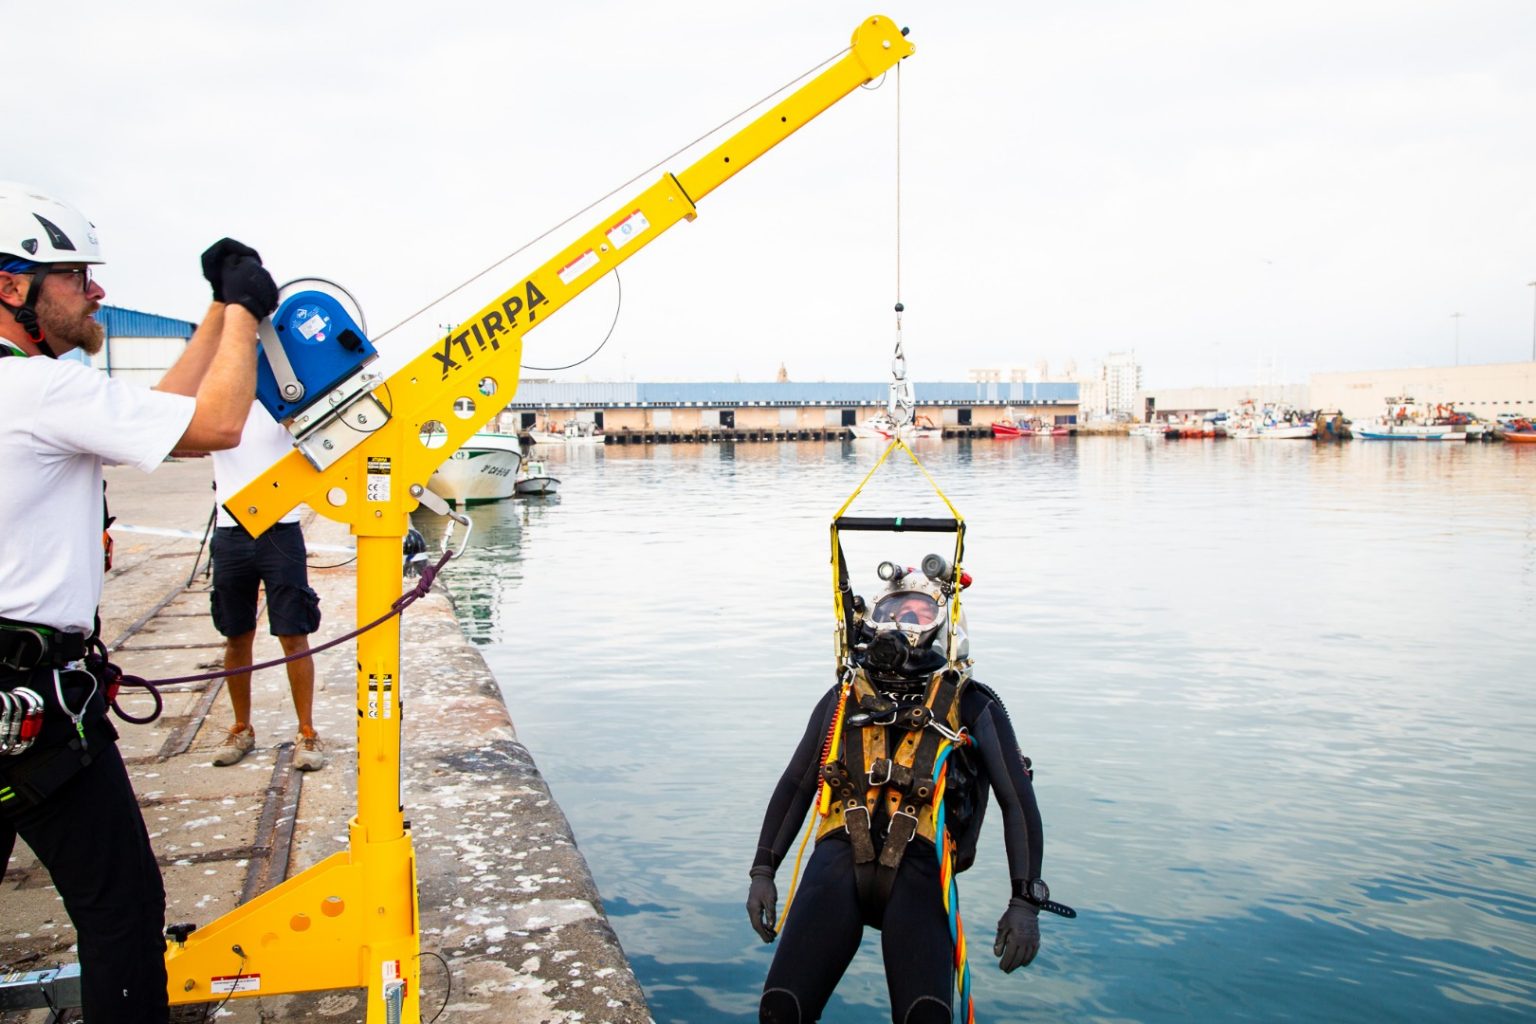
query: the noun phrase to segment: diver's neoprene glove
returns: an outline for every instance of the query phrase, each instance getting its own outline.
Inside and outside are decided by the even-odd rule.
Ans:
[[[752,927],[765,943],[772,943],[776,937],[776,916],[777,892],[772,869],[762,866],[751,869],[752,879],[746,906]]]
[[[250,256],[231,256],[226,258],[222,273],[222,282],[227,304],[243,306],[255,319],[260,320],[270,315],[278,306],[278,289],[271,275],[261,264],[257,258]]]
[[[1010,898],[1008,908],[998,922],[997,936],[994,945],[994,955],[1000,958],[999,967],[1006,973],[1010,973],[1018,967],[1028,965],[1037,955],[1040,945],[1040,936],[1038,918],[1038,908],[1019,897]]]
[[[250,256],[260,262],[259,252],[236,240],[226,237],[216,242],[203,252],[201,259],[203,275],[211,286],[214,301],[227,302],[223,281],[226,260],[231,257]]]

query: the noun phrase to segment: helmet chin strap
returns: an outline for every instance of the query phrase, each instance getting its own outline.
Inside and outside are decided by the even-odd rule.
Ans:
[[[58,358],[44,338],[43,332],[36,313],[35,304],[47,275],[46,267],[40,266],[33,272],[31,283],[26,300],[18,307],[0,300],[0,305],[10,312],[42,354],[50,358]]]

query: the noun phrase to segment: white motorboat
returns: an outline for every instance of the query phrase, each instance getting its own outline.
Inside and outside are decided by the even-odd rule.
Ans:
[[[546,463],[541,460],[529,460],[518,475],[515,484],[515,493],[524,496],[542,496],[556,493],[560,483],[559,479],[548,475]]]
[[[1226,414],[1227,432],[1230,437],[1242,439],[1299,440],[1311,440],[1316,438],[1316,422],[1310,414],[1282,405],[1265,404],[1262,408],[1256,408],[1252,399],[1245,400],[1239,408]]]
[[[428,489],[456,505],[487,502],[508,498],[513,494],[522,460],[520,440],[516,435],[486,431],[475,434],[435,471],[428,481]]]
[[[548,423],[542,428],[530,428],[528,435],[535,444],[604,444],[605,434],[593,422],[572,420],[562,424]]]
[[[920,416],[910,423],[899,425],[889,413],[882,412],[848,428],[851,437],[856,440],[878,440],[888,442],[899,435],[904,441],[942,439],[942,429],[933,425],[926,416]]]

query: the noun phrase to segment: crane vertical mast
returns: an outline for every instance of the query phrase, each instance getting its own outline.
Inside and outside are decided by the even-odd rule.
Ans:
[[[662,176],[364,396],[335,392],[337,431],[313,435],[308,454],[295,450],[235,495],[225,507],[253,534],[259,534],[300,503],[349,526],[358,539],[357,622],[365,625],[387,612],[401,593],[400,552],[409,517],[432,472],[509,402],[518,385],[523,336],[677,222],[695,218],[697,202],[853,90],[876,79],[916,49],[886,16],[870,16],[855,29],[850,48],[841,58],[681,173]],[[358,808],[349,828],[349,847],[173,945],[166,954],[172,1003],[205,1002],[231,992],[237,996],[366,986],[369,1024],[419,1022],[419,927],[414,853],[401,802],[401,698],[399,621],[397,617],[359,637],[357,646]]]

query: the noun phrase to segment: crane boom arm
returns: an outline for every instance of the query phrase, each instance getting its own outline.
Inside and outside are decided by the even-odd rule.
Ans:
[[[390,377],[375,393],[386,421],[381,427],[357,418],[350,429],[372,431],[356,449],[321,471],[295,450],[250,483],[228,502],[229,512],[254,534],[259,534],[300,503],[309,503],[317,512],[352,525],[354,533],[379,535],[397,531],[396,514],[416,507],[409,487],[423,484],[444,460],[482,427],[512,398],[518,384],[523,335],[676,223],[696,217],[695,203],[859,86],[874,80],[916,50],[893,21],[879,15],[866,18],[854,31],[850,48],[841,58],[678,175],[669,174],[616,209],[579,238]],[[423,435],[423,426],[434,421],[447,429]]]

